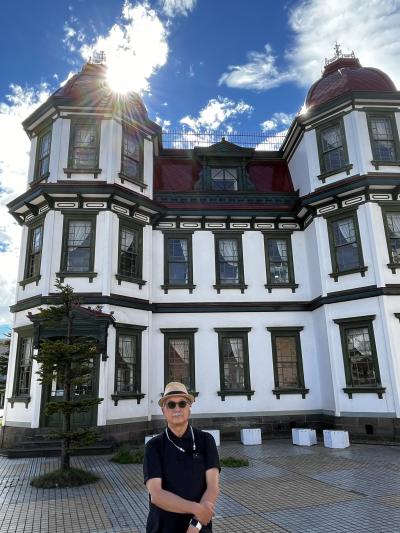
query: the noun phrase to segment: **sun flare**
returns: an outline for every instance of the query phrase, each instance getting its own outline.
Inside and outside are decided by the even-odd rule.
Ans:
[[[120,62],[118,63],[114,63],[108,64],[107,75],[107,81],[109,86],[111,90],[119,94],[125,94],[129,92],[134,90],[135,86],[135,79],[132,74],[132,70],[125,67],[127,66]]]

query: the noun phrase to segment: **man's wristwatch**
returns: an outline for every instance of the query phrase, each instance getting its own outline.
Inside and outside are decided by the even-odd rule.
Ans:
[[[189,524],[190,526],[194,527],[199,530],[203,529],[202,528],[202,524],[195,518],[192,518]]]

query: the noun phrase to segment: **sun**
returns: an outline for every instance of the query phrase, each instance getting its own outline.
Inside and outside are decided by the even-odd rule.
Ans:
[[[125,65],[122,63],[113,62],[108,64],[107,77],[107,81],[109,86],[111,90],[119,94],[125,94],[133,90],[134,82],[132,74],[131,69],[127,69]]]

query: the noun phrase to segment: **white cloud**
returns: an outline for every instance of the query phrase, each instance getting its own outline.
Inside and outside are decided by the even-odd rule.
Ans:
[[[264,52],[260,52],[252,51],[247,54],[248,62],[242,65],[229,66],[228,71],[221,76],[219,80],[219,85],[224,84],[232,88],[251,89],[259,91],[270,89],[279,85],[285,82],[293,80],[294,76],[293,72],[287,71],[280,71],[276,64],[276,56],[273,55],[271,46],[267,44]]]
[[[237,103],[229,99],[219,96],[216,98],[210,99],[204,108],[200,110],[198,117],[185,116],[180,121],[181,124],[187,126],[193,130],[206,129],[216,130],[223,125],[229,131],[233,129],[231,121],[237,119],[239,115],[247,115],[251,113],[253,109],[252,105],[247,104],[242,100]]]
[[[395,83],[400,84],[400,73],[398,67],[398,60],[400,53],[400,41],[398,37],[398,29],[400,25],[400,0],[370,0],[363,2],[356,0],[343,0],[339,3],[333,0],[304,0],[290,12],[289,23],[295,34],[294,46],[286,53],[292,67],[296,69],[298,82],[303,85],[308,86],[320,76],[321,68],[325,57],[329,58],[333,56],[333,46],[336,41],[340,43],[344,53],[354,51],[363,66],[370,66],[382,69],[392,78]]]
[[[268,136],[260,143],[255,146],[255,150],[260,151],[275,151],[279,150],[287,133],[288,129],[283,130],[279,131],[270,136]]]
[[[194,8],[196,4],[197,0],[161,0],[160,2],[163,11],[167,16],[171,18],[178,15],[187,16]]]
[[[0,257],[0,324],[11,324],[11,317],[8,308],[14,301],[18,263],[21,230],[19,226],[9,214],[5,204],[26,190],[27,173],[29,158],[29,140],[22,128],[21,122],[49,97],[48,86],[44,84],[34,88],[25,88],[15,85],[10,85],[10,93],[0,105]]]
[[[295,114],[290,114],[282,112],[276,112],[268,119],[260,124],[261,127],[264,132],[275,130],[279,127],[284,126],[289,126],[294,118]]]
[[[171,121],[166,119],[164,119],[157,114],[156,113],[155,122],[161,127],[167,131],[171,124]]]
[[[336,41],[340,43],[343,52],[348,53],[354,50],[362,65],[379,68],[388,74],[398,87],[400,83],[400,72],[398,68],[398,58],[400,54],[400,41],[398,37],[398,29],[400,25],[400,0],[370,0],[363,2],[356,0],[302,0],[289,12],[289,25],[293,33],[292,44],[286,48],[283,58],[277,58],[268,44],[263,52],[249,51],[247,63],[228,67],[228,71],[221,75],[219,82],[233,88],[260,90],[267,90],[288,82],[294,82],[307,88],[320,77],[325,58],[333,57],[333,46]]]
[[[166,63],[168,55],[167,30],[155,11],[146,2],[133,5],[126,0],[122,10],[122,17],[120,22],[113,25],[106,35],[102,35],[96,38],[94,42],[83,44],[80,48],[81,55],[86,60],[93,56],[95,51],[105,51],[110,81],[116,89],[123,91],[128,90],[133,90],[137,92],[142,92],[149,89],[149,79],[156,71]]]
[[[86,39],[86,36],[82,28],[80,28],[78,18],[71,14],[69,21],[65,22],[63,28],[64,32],[64,36],[62,40],[64,45],[70,53],[75,53]]]

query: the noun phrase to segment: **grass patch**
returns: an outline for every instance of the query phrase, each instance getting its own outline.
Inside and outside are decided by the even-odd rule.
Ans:
[[[220,461],[221,466],[226,467],[231,467],[235,468],[249,466],[249,461],[246,459],[237,458],[230,456],[229,457],[221,458]]]
[[[53,488],[57,488],[74,487],[97,482],[101,478],[90,472],[75,468],[71,468],[66,470],[57,470],[34,478],[30,483],[33,487],[46,489]]]
[[[141,448],[133,450],[131,449],[123,448],[119,450],[119,451],[115,453],[111,459],[111,461],[121,464],[143,464],[144,458],[144,450]]]

